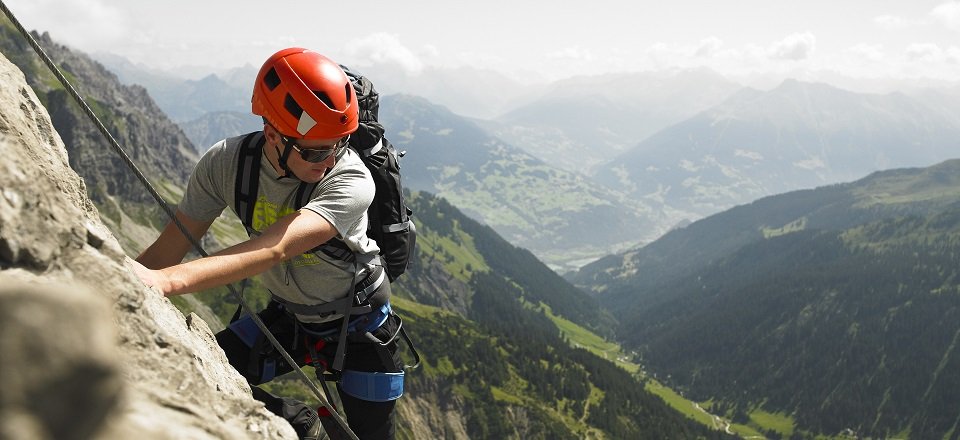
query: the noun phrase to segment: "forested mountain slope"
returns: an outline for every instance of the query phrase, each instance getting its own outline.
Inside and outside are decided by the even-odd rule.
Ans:
[[[646,247],[590,265],[578,274],[575,282],[593,288],[621,322],[619,337],[642,353],[643,362],[662,377],[669,374],[671,383],[698,399],[718,402],[716,410],[743,417],[757,409],[792,416],[800,430],[833,434],[849,428],[861,435],[885,437],[938,438],[955,434],[960,399],[955,392],[960,381],[960,355],[954,351],[960,332],[960,175],[960,159],[927,168],[894,170],[874,174],[857,182],[773,196],[710,217],[673,232]]]
[[[612,362],[586,350],[572,347],[547,313],[560,316],[602,334],[611,334],[613,321],[594,299],[573,287],[523,249],[512,246],[488,228],[462,214],[447,201],[425,193],[413,193],[410,200],[418,230],[418,249],[410,268],[395,285],[395,303],[424,362],[421,368],[408,373],[407,395],[399,402],[404,438],[422,438],[425,433],[442,433],[445,438],[581,438],[597,436],[620,438],[725,438],[723,432],[710,430],[678,414],[644,388],[643,378],[627,372]],[[201,298],[225,321],[236,309],[226,292],[216,291]],[[308,399],[308,392],[290,379],[275,386]],[[246,296],[263,295],[254,285]]]

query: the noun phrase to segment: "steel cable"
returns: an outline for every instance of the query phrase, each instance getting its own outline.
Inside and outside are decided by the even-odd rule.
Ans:
[[[83,112],[92,120],[114,150],[134,173],[138,179],[202,257],[208,256],[198,241],[190,234],[182,223],[176,217],[175,213],[135,164],[63,74],[33,37],[20,23],[2,0],[0,0],[0,8],[18,30],[30,44],[34,50],[59,81],[78,104]],[[227,284],[227,288],[267,338],[297,374],[302,381],[307,385],[344,431],[349,434],[351,439],[359,440],[336,410],[323,396],[321,391],[316,385],[302,370],[269,330],[253,309],[236,290],[232,284]]]

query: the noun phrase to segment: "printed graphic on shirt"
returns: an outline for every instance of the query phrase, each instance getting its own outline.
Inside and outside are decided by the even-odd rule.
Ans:
[[[260,196],[257,200],[254,209],[252,220],[252,226],[254,230],[261,232],[282,217],[296,211],[290,206],[284,206],[273,203],[268,200],[264,196]],[[296,256],[291,260],[291,264],[295,267],[309,266],[321,263],[321,260],[314,253],[307,253]]]

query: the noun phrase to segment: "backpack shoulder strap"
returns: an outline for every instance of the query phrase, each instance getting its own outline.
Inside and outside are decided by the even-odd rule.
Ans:
[[[305,206],[311,199],[312,194],[319,183],[320,182],[311,183],[301,182],[298,186],[297,191],[294,202],[294,209],[298,210]]]
[[[266,141],[262,131],[257,131],[246,135],[241,142],[238,163],[238,170],[235,185],[235,207],[236,213],[249,234],[253,231],[252,227],[253,215],[258,193],[260,162],[262,155],[262,148]]]

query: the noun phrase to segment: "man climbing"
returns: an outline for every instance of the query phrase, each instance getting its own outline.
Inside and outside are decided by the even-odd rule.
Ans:
[[[193,237],[201,237],[227,206],[242,218],[248,213],[250,239],[204,258],[182,263],[191,245],[172,222],[132,265],[142,281],[170,297],[239,281],[258,274],[273,298],[258,315],[296,362],[317,365],[318,374],[334,364],[343,370],[337,390],[351,430],[361,439],[392,439],[394,435],[394,409],[398,393],[365,394],[366,390],[384,387],[350,386],[387,377],[393,389],[402,376],[395,337],[401,324],[389,308],[390,284],[378,255],[378,244],[367,237],[367,210],[375,195],[375,184],[356,151],[345,146],[359,122],[357,93],[341,66],[318,53],[297,47],[278,51],[263,64],[254,84],[251,110],[265,120],[262,132],[225,139],[208,150],[196,165],[176,215]],[[236,320],[216,337],[232,365],[254,386],[291,370],[248,317]],[[269,410],[289,421],[301,438],[317,438],[322,428],[316,411],[297,400],[275,396],[255,386],[252,393]],[[242,169],[245,159],[260,165],[252,181]],[[340,332],[344,314],[350,316],[347,334]],[[341,370],[332,369],[339,380]]]

